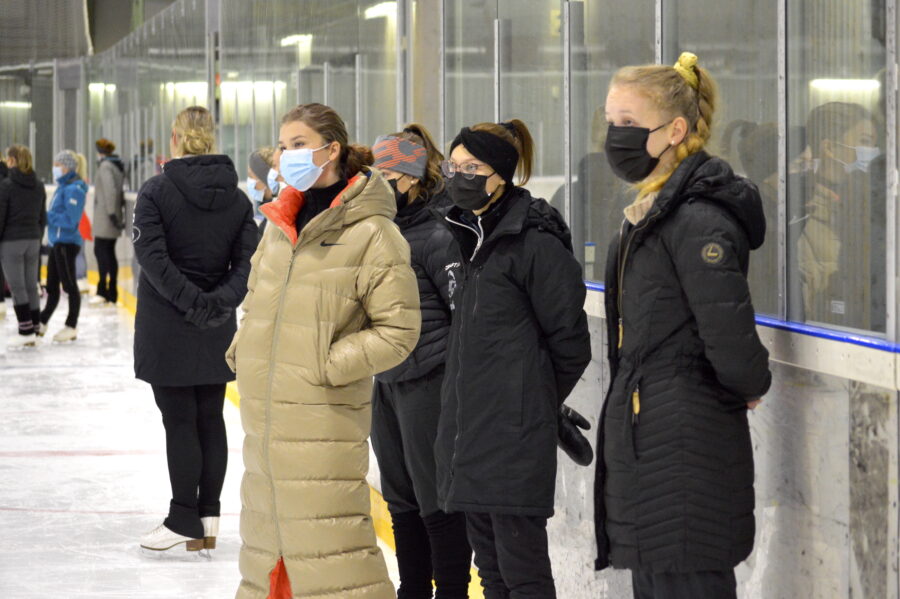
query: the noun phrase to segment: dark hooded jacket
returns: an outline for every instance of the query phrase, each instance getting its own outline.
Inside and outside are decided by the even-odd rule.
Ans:
[[[187,310],[211,306],[236,308],[245,297],[250,269],[250,258],[256,248],[258,235],[249,199],[237,187],[237,175],[229,157],[221,155],[201,155],[172,160],[166,164],[164,173],[148,180],[140,190],[135,209],[133,238],[136,256],[141,267],[135,328],[135,370],[137,378],[156,385],[175,386],[219,384],[234,380],[234,375],[226,364],[225,354],[237,329],[234,313],[224,324],[213,328],[202,328],[185,320]]]
[[[416,274],[420,298],[420,308],[422,320],[420,337],[415,349],[403,363],[392,369],[375,377],[379,382],[394,382],[414,380],[423,377],[445,362],[451,317],[449,292],[453,263],[460,258],[455,239],[447,227],[432,210],[449,209],[450,203],[448,193],[444,190],[424,200],[420,199],[399,209],[395,221],[410,246],[412,267]]]
[[[764,395],[771,383],[767,354],[757,334],[747,279],[750,250],[760,247],[765,237],[765,219],[756,185],[734,174],[726,162],[701,152],[685,159],[658,195],[649,213],[636,225],[624,224],[619,238],[611,244],[606,271],[606,305],[611,381],[599,429],[595,514],[599,551],[596,567],[646,568],[658,573],[730,569],[750,555],[754,539],[754,470],[746,402]]]
[[[453,317],[442,395],[442,408],[435,450],[439,506],[445,511],[482,512],[550,517],[553,513],[557,457],[557,411],[579,380],[591,357],[590,340],[584,306],[586,291],[580,266],[573,255],[569,231],[558,212],[541,199],[534,199],[526,189],[514,187],[480,219],[455,207],[445,217],[458,241],[461,254],[450,295]],[[486,232],[479,243],[478,225]]]
[[[34,171],[24,174],[17,168],[11,168],[7,178],[0,180],[0,242],[37,239],[42,239],[47,222],[45,186],[38,180]]]

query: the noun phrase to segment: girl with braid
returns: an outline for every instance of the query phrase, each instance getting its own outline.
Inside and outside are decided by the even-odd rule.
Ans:
[[[601,417],[595,496],[599,570],[609,566],[631,569],[635,599],[734,599],[737,591],[733,568],[751,554],[754,538],[754,467],[747,413],[756,407],[771,383],[767,352],[757,335],[747,277],[750,251],[763,245],[766,224],[759,192],[752,182],[736,175],[727,163],[706,153],[717,99],[715,82],[693,54],[683,53],[674,67],[655,65],[623,68],[613,77],[605,106],[609,128],[605,149],[613,172],[637,187],[637,199],[626,208],[620,233],[609,249],[606,271],[606,304],[611,382]]]

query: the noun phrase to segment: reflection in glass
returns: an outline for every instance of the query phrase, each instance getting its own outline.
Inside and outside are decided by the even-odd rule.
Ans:
[[[885,208],[886,172],[884,150],[884,101],[882,92],[885,63],[884,0],[803,1],[789,4],[790,39],[795,41],[788,45],[788,118],[793,132],[788,138],[789,149],[799,156],[789,165],[788,208],[790,219],[788,240],[789,318],[840,327],[885,332],[886,322],[885,256],[886,252]],[[795,128],[803,126],[802,136]]]
[[[602,280],[608,246],[616,236],[624,218],[623,211],[634,197],[629,187],[614,175],[608,165],[603,149],[607,127],[604,106],[609,81],[616,70],[624,65],[654,62],[654,3],[628,3],[570,2],[570,25],[572,72],[572,141],[571,154],[573,173],[571,188],[573,213],[569,219],[574,238],[584,244],[585,279]],[[559,209],[563,204],[564,190],[559,189],[551,202]]]

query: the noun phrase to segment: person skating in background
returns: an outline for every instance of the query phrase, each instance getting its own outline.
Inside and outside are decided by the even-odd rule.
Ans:
[[[630,569],[635,599],[734,599],[737,591],[733,568],[751,554],[754,540],[753,454],[747,415],[771,384],[767,353],[757,334],[747,276],[750,250],[761,246],[765,235],[765,217],[756,185],[734,174],[728,163],[705,153],[717,100],[716,84],[692,53],[683,53],[675,66],[653,65],[623,68],[613,77],[606,102],[607,157],[614,172],[640,190],[636,201],[626,208],[620,236],[610,245],[606,269],[606,308],[611,381],[601,417],[595,492],[595,520],[598,548],[597,570],[610,566]]]
[[[13,296],[15,313],[18,321],[18,334],[9,345],[14,346],[32,346],[37,343],[36,329],[40,321],[40,296],[36,282],[39,276],[40,258],[40,247],[47,221],[45,190],[43,185],[37,178],[33,169],[31,152],[22,145],[13,145],[6,151],[9,170],[9,177],[0,181],[0,261],[6,274]]]
[[[452,263],[459,258],[455,240],[445,225],[436,218],[432,210],[449,208],[450,202],[441,172],[442,157],[426,129],[413,123],[400,132],[378,138],[372,149],[375,158],[374,167],[380,169],[394,191],[398,212],[395,220],[410,246],[412,267],[417,276],[420,297],[422,329],[417,347],[402,364],[376,377],[372,403],[372,444],[379,466],[382,492],[391,514],[400,578],[398,597],[402,599],[432,598],[432,580],[439,599],[468,598],[472,550],[466,537],[466,522],[464,513],[446,514],[437,505],[434,447],[441,408],[441,392],[451,316],[450,285],[456,271]]]
[[[65,150],[55,156],[52,168],[57,187],[47,214],[48,233],[50,248],[47,273],[47,301],[41,314],[38,335],[43,336],[46,332],[48,324],[59,302],[62,288],[68,296],[68,313],[64,328],[53,337],[54,342],[74,341],[77,337],[77,327],[81,301],[76,274],[76,258],[84,243],[78,228],[84,211],[87,185],[77,174],[77,159],[73,152]]]
[[[222,413],[227,383],[235,378],[223,358],[236,330],[235,309],[245,297],[251,256],[257,246],[257,231],[248,199],[237,187],[237,175],[230,157],[215,154],[214,124],[208,109],[193,106],[179,113],[172,126],[171,155],[163,174],[154,176],[142,186],[136,203],[134,223],[134,250],[141,268],[135,324],[134,353],[136,378],[150,383],[165,429],[168,466],[172,495],[168,515],[162,524],[141,538],[140,545],[149,550],[165,550],[184,543],[188,550],[215,549],[220,511],[220,494],[224,483],[227,461],[226,431]]]
[[[463,128],[451,144],[450,159],[442,164],[453,206],[445,217],[459,244],[461,269],[450,298],[453,315],[442,395],[442,409],[435,448],[438,486],[438,504],[444,512],[464,512],[486,598],[554,598],[556,594],[548,549],[547,521],[554,511],[559,411],[591,359],[590,338],[584,306],[586,291],[567,225],[555,209],[513,182],[518,170],[520,186],[530,179],[534,157],[533,140],[524,122],[516,119],[502,124],[485,123]]]
[[[115,250],[116,242],[125,227],[124,174],[124,165],[115,152],[116,144],[102,137],[95,142],[99,162],[94,183],[94,207],[92,228],[94,239],[94,253],[96,258],[99,278],[95,297],[89,299],[89,305],[116,305],[118,298],[117,278],[118,274],[118,262]]]
[[[242,497],[239,599],[298,597],[352,597],[356,599],[394,599],[396,595],[375,536],[370,513],[370,493],[367,481],[371,412],[372,376],[402,363],[415,346],[420,332],[419,296],[408,245],[393,221],[397,211],[395,197],[379,170],[369,168],[373,160],[368,148],[350,144],[345,123],[332,108],[319,104],[304,104],[291,109],[282,119],[276,161],[287,184],[275,201],[261,208],[270,222],[255,255],[241,326],[228,353],[229,364],[236,370],[245,435]]]
[[[246,183],[249,197],[254,207],[254,217],[259,227],[261,237],[265,229],[265,216],[260,210],[261,206],[274,200],[277,196],[278,191],[277,172],[273,169],[275,148],[270,147],[263,147],[251,153],[248,162],[248,177]]]

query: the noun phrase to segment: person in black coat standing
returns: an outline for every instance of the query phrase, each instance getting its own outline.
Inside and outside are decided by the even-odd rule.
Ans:
[[[557,460],[558,412],[592,358],[584,304],[586,291],[580,266],[574,256],[568,228],[557,211],[512,182],[518,169],[522,185],[528,180],[533,162],[533,141],[525,124],[516,119],[504,124],[485,123],[462,129],[451,145],[450,160],[442,163],[453,205],[445,217],[460,246],[459,268],[450,295],[453,317],[442,396],[442,408],[435,450],[438,475],[438,503],[445,512],[465,512],[469,536],[487,599],[536,597],[551,599],[556,596],[548,550],[547,519],[553,515]]]
[[[457,256],[454,237],[432,211],[448,208],[450,203],[441,174],[442,157],[424,126],[411,124],[401,132],[379,138],[372,149],[375,159],[374,167],[381,169],[397,197],[398,213],[395,221],[411,248],[411,264],[417,276],[422,316],[421,336],[415,349],[404,362],[391,370],[377,375],[373,393],[372,444],[379,466],[383,494],[391,513],[400,578],[399,599],[432,598],[432,580],[440,599],[465,599],[468,595],[472,551],[467,539],[465,517],[462,513],[448,514],[439,509],[436,494],[434,447],[441,407],[441,390],[451,317],[449,294],[453,263]]]
[[[235,310],[246,294],[251,258],[258,238],[249,200],[237,187],[237,175],[231,160],[225,155],[214,155],[213,120],[205,107],[190,107],[179,113],[174,123],[171,143],[174,159],[166,164],[164,173],[148,180],[139,191],[134,218],[134,247],[141,270],[135,326],[135,370],[137,378],[150,383],[164,423],[172,499],[166,521],[141,539],[141,547],[161,551],[185,542],[188,549],[214,548],[220,508],[219,497],[224,481],[227,459],[227,443],[222,412],[227,382],[235,379],[224,358],[236,330]]]
[[[758,338],[747,278],[750,250],[761,246],[765,235],[765,220],[758,190],[752,182],[735,175],[727,163],[704,152],[716,102],[716,87],[708,72],[696,66],[696,56],[685,52],[675,66],[624,67],[613,78],[606,104],[608,122],[607,155],[615,174],[635,184],[640,194],[627,209],[619,238],[610,246],[606,272],[606,306],[612,379],[601,418],[595,497],[598,549],[597,570],[610,566],[631,569],[635,599],[734,599],[737,591],[733,568],[751,554],[754,538],[754,465],[747,415],[770,386],[769,355]]]
[[[7,151],[10,168],[8,178],[0,180],[0,263],[6,273],[14,301],[14,308],[18,323],[18,336],[9,344],[14,347],[34,346],[37,342],[36,328],[40,319],[40,296],[37,282],[39,277],[41,240],[47,223],[45,187],[37,178],[33,169],[31,151],[25,146],[13,145]]]

